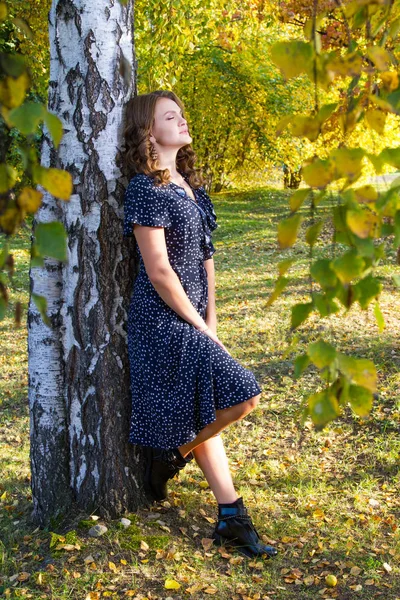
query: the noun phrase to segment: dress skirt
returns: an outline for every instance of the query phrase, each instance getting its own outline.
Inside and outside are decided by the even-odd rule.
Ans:
[[[193,440],[204,427],[216,419],[216,410],[227,408],[248,400],[262,391],[253,374],[210,338],[182,318],[162,300],[148,277],[138,245],[139,272],[134,284],[129,308],[127,336],[130,370],[132,408],[129,438],[130,443],[158,448],[175,448]],[[189,299],[204,320],[206,316],[208,296],[207,273],[204,264],[216,252],[211,240],[211,232],[217,227],[214,207],[203,187],[193,189],[196,199],[195,203],[183,188],[173,183],[156,186],[150,176],[138,174],[130,182],[125,193],[124,208],[124,236],[133,235],[133,224],[164,228],[168,256],[171,266],[178,276]]]

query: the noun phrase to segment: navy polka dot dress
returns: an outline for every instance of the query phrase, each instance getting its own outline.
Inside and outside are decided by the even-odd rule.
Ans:
[[[201,429],[216,419],[216,409],[223,409],[240,403],[260,393],[261,389],[251,371],[245,368],[216,343],[182,318],[164,302],[149,280],[140,251],[136,242],[139,258],[139,273],[134,283],[128,315],[128,347],[130,366],[132,406],[129,441],[138,445],[169,449],[177,447],[194,439]],[[124,236],[133,236],[133,223],[149,226],[162,226],[164,230],[169,261],[191,302],[203,319],[205,319],[208,297],[207,273],[203,263],[215,253],[210,234],[217,226],[213,205],[203,186],[193,190],[196,202],[179,186],[173,182],[156,186],[152,178],[144,174],[137,174],[130,181],[125,193],[124,204]],[[188,181],[186,174],[181,175]]]

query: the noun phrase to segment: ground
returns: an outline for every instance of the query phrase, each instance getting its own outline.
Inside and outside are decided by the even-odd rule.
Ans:
[[[330,319],[311,318],[299,328],[297,349],[289,347],[293,337],[289,330],[291,304],[309,299],[307,272],[309,253],[301,235],[299,244],[281,254],[277,251],[276,228],[279,219],[288,214],[287,193],[267,188],[261,190],[213,195],[219,226],[214,233],[216,251],[218,334],[231,353],[254,372],[264,391],[259,406],[245,419],[222,433],[238,492],[243,497],[260,535],[279,549],[279,556],[271,561],[250,560],[213,547],[210,537],[216,517],[216,504],[200,470],[192,462],[171,485],[168,500],[127,516],[132,522],[126,530],[118,520],[104,523],[94,515],[82,515],[60,527],[41,531],[30,524],[31,497],[29,483],[29,418],[27,402],[27,355],[25,327],[15,328],[10,315],[1,323],[0,390],[1,413],[0,556],[0,592],[11,598],[93,599],[110,597],[158,600],[192,598],[297,600],[321,598],[352,599],[400,599],[399,563],[400,551],[398,524],[400,508],[399,481],[400,361],[398,291],[392,284],[396,252],[387,241],[388,256],[378,271],[385,288],[380,300],[387,327],[380,334],[371,308],[363,313],[356,306]],[[371,415],[363,421],[346,409],[341,417],[318,433],[310,422],[300,427],[302,407],[308,396],[322,385],[316,370],[309,369],[296,381],[292,364],[297,353],[320,336],[338,346],[339,350],[375,361],[379,375],[379,391]],[[9,297],[22,296],[26,310],[28,283],[29,230],[15,239],[16,289]],[[290,255],[298,260],[289,273],[292,283],[271,307],[266,303],[277,276],[277,263]],[[330,256],[334,250],[328,222],[322,241],[315,247],[314,256]],[[109,528],[102,538],[92,539],[87,530],[97,522]],[[338,585],[329,588],[326,576],[335,575]]]

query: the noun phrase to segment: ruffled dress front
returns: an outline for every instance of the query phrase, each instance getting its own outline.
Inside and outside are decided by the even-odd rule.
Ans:
[[[139,259],[139,271],[134,283],[128,315],[127,340],[130,365],[132,408],[129,438],[130,443],[158,448],[175,448],[194,439],[202,428],[216,419],[216,410],[234,406],[262,392],[252,371],[244,367],[220,346],[181,317],[165,303],[153,286],[147,274],[139,248],[136,242]],[[189,300],[205,320],[208,300],[207,273],[203,262],[212,257],[215,251],[212,241],[212,232],[217,226],[214,206],[203,186],[193,190],[197,202],[192,200],[183,188],[174,183],[156,185],[150,175],[138,174],[130,180],[124,196],[124,236],[133,236],[133,224],[164,228],[167,251],[170,264],[178,276]],[[188,183],[187,175],[181,174]]]

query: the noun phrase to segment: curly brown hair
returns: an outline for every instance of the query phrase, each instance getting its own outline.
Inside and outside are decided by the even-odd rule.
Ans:
[[[123,154],[124,170],[128,179],[139,173],[143,173],[152,177],[156,185],[169,183],[170,179],[170,170],[158,168],[158,160],[152,158],[151,153],[152,145],[149,138],[154,119],[155,108],[157,100],[161,97],[169,98],[176,102],[181,109],[184,117],[184,105],[174,92],[166,90],[158,90],[132,97],[126,104],[124,137],[125,147]],[[188,176],[190,185],[195,189],[205,184],[200,169],[193,168],[197,157],[192,147],[188,144],[178,150],[176,161],[177,169]]]

